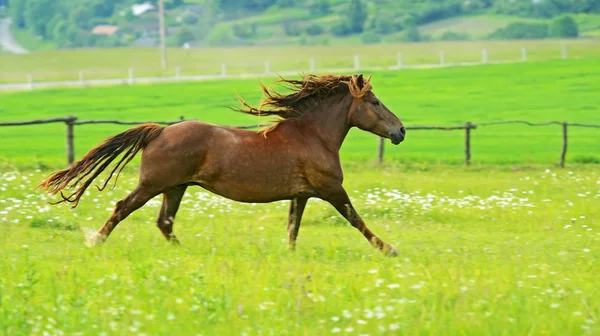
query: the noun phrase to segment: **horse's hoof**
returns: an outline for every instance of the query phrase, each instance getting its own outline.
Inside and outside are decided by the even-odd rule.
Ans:
[[[384,252],[385,255],[389,257],[395,257],[399,256],[399,251],[394,247],[390,245],[389,245],[385,247],[383,252]]]
[[[92,229],[85,228],[81,229],[83,230],[86,240],[86,244],[88,247],[92,247],[98,245],[100,245],[104,243],[105,239],[104,235],[98,233],[94,230]]]

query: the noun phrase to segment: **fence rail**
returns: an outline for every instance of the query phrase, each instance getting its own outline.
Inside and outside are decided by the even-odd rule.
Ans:
[[[453,126],[407,126],[407,130],[441,130],[446,131],[465,130],[465,165],[471,165],[471,139],[472,135],[471,131],[483,126],[487,126],[507,124],[524,124],[530,126],[541,126],[560,125],[562,129],[562,144],[560,156],[560,167],[564,168],[565,164],[568,144],[568,127],[600,128],[600,124],[595,124],[573,123],[554,121],[542,122],[538,123],[520,120],[510,120],[506,121],[500,121],[486,122],[475,124],[471,122],[467,122],[463,125]],[[154,123],[164,125],[172,125],[193,119],[186,119],[182,116],[179,120],[171,121],[130,121],[108,120],[86,120],[78,121],[77,116],[68,116],[66,117],[24,121],[4,122],[0,122],[0,127],[5,126],[22,126],[55,123],[64,123],[66,126],[66,148],[67,162],[70,164],[74,162],[74,126],[79,125],[105,124],[128,125],[137,125],[147,123]],[[385,139],[380,137],[377,149],[377,158],[379,163],[383,162],[384,157]],[[253,129],[268,126],[271,124],[260,124],[231,126],[240,129]]]
[[[262,73],[257,71],[244,73],[228,73],[226,64],[221,64],[219,69],[213,69],[212,73],[182,75],[182,67],[178,65],[172,75],[151,77],[136,76],[136,68],[123,69],[121,76],[115,73],[115,78],[92,78],[83,71],[79,71],[77,76],[71,79],[63,80],[39,80],[34,73],[24,74],[22,82],[0,83],[0,91],[34,90],[38,88],[67,87],[82,87],[106,85],[130,85],[190,81],[201,81],[221,79],[235,79],[254,78],[258,76],[272,76],[279,74],[284,76],[291,75],[297,75],[299,71],[291,71],[284,69],[274,69],[270,61],[266,59]],[[377,71],[386,70],[391,71],[405,69],[425,69],[462,66],[474,66],[488,64],[494,64],[528,62],[526,48],[521,48],[521,58],[499,59],[500,55],[495,57],[484,48],[480,55],[464,56],[472,61],[447,62],[444,51],[439,52],[439,62],[422,64],[409,64],[403,61],[403,52],[398,52],[395,59],[388,60],[388,65],[369,65],[365,66],[361,64],[361,58],[357,55],[350,57],[344,57],[338,61],[347,65],[339,67],[325,66],[317,67],[317,61],[314,57],[307,60],[308,70],[313,73],[317,72],[340,73],[365,70],[370,71]],[[558,59],[567,59],[567,44],[558,44],[554,53],[549,53],[550,57],[543,60]],[[194,66],[188,65],[188,70]],[[519,55],[517,50],[514,55]]]

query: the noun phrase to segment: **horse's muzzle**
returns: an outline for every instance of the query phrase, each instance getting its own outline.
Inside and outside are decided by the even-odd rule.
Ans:
[[[396,145],[404,141],[406,134],[406,129],[403,127],[401,127],[399,131],[394,132],[390,132],[390,139],[393,144]]]

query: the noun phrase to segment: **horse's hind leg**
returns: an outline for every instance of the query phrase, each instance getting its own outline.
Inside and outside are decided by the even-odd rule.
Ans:
[[[117,202],[114,211],[103,226],[96,232],[86,232],[88,246],[100,244],[104,242],[115,228],[119,222],[123,221],[126,218],[134,211],[138,209],[155,196],[160,193],[150,188],[139,184],[127,197]]]
[[[302,217],[308,198],[295,198],[291,200],[290,205],[287,231],[288,229],[288,246],[289,250],[295,250],[297,236],[298,234]]]
[[[163,192],[163,200],[158,219],[157,220],[157,226],[168,241],[175,243],[179,243],[176,237],[173,233],[173,225],[175,216],[179,208],[179,206],[187,187],[186,185],[181,185],[170,188]]]

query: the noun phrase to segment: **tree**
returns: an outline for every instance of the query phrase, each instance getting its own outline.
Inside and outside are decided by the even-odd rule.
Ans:
[[[177,31],[176,36],[176,41],[179,47],[186,43],[191,42],[195,40],[195,38],[194,34],[191,29],[186,26],[183,26]]]
[[[578,26],[574,19],[568,15],[564,15],[553,20],[549,27],[549,36],[554,37],[576,37],[579,35]]]
[[[360,33],[363,31],[365,22],[366,22],[368,15],[367,11],[361,0],[351,0],[350,5],[348,11],[348,26],[351,33]]]
[[[68,26],[65,20],[59,20],[54,26],[52,33],[52,39],[57,42],[58,45],[63,45],[67,37],[66,35]]]
[[[47,23],[54,17],[56,2],[53,0],[31,0],[25,2],[24,15],[26,27],[30,29],[33,34],[46,38],[47,35],[46,28]]]
[[[25,28],[26,26],[25,16],[24,14],[25,12],[26,0],[11,0],[10,5],[10,10],[13,23],[16,27],[21,28]]]
[[[329,1],[330,0],[317,0],[308,4],[309,13],[312,15],[319,16],[323,16],[329,14],[331,11],[331,7]]]

